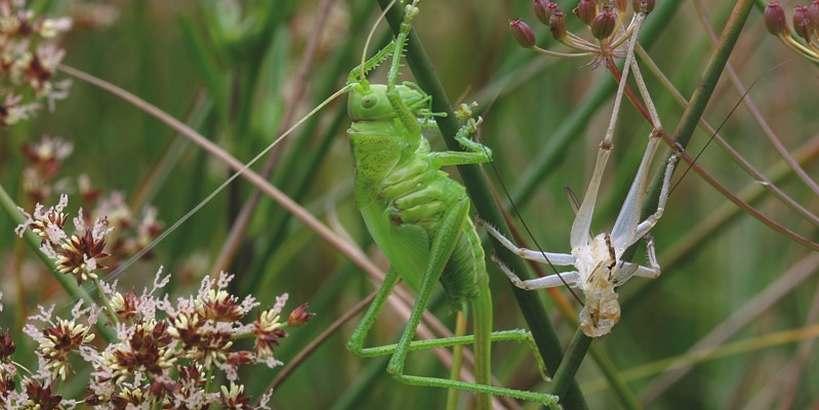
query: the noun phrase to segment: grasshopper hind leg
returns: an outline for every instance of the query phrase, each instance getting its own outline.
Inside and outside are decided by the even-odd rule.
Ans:
[[[534,401],[555,407],[559,398],[548,394],[495,386],[485,383],[474,383],[444,378],[412,375],[406,374],[405,367],[409,351],[417,351],[475,343],[476,336],[472,335],[426,340],[413,340],[423,313],[429,304],[432,292],[444,268],[452,253],[454,244],[468,215],[468,202],[464,200],[448,211],[441,224],[441,228],[433,240],[429,265],[423,279],[408,322],[398,344],[370,347],[363,347],[366,336],[398,278],[397,274],[391,271],[360,323],[354,331],[348,346],[352,352],[367,357],[391,355],[387,370],[390,375],[406,384],[418,386],[460,390],[490,396],[505,396],[523,400]],[[525,342],[530,347],[534,347],[530,334],[523,330],[498,331],[490,334],[490,341],[510,341]]]

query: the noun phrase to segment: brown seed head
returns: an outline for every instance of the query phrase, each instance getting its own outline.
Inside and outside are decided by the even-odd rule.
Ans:
[[[6,360],[15,352],[16,348],[15,344],[8,331],[3,331],[0,335],[0,360]]]
[[[814,31],[819,31],[819,0],[814,0],[807,6],[808,10],[808,15],[811,21],[811,25]]]
[[[634,0],[633,5],[635,12],[645,14],[649,14],[655,7],[655,0]]]
[[[288,325],[292,327],[296,327],[301,326],[307,323],[315,314],[315,313],[309,311],[309,303],[304,303],[295,308],[290,314],[288,318]]]
[[[532,4],[533,10],[536,16],[541,23],[548,25],[551,16],[553,11],[557,8],[557,4],[549,0],[533,0]]]

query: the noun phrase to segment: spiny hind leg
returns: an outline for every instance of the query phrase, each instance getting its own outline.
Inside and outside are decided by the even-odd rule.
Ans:
[[[413,345],[420,346],[427,344],[443,343],[451,345],[452,339],[440,341],[413,341],[417,327],[426,308],[429,304],[431,295],[447,262],[450,258],[463,225],[468,217],[469,203],[465,199],[456,204],[444,214],[437,233],[432,240],[428,265],[421,282],[415,304],[406,327],[398,343],[391,348],[393,352],[387,368],[389,374],[401,381],[413,385],[457,389],[487,395],[498,395],[536,401],[551,405],[557,403],[557,397],[545,394],[493,386],[487,381],[478,380],[478,384],[442,378],[410,375],[405,373],[405,368],[407,356]],[[473,336],[460,338],[463,343],[475,341]]]

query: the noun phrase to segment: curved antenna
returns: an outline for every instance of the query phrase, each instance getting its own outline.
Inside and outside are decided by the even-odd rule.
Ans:
[[[271,143],[250,160],[244,164],[243,168],[235,172],[226,180],[213,191],[187,212],[147,245],[120,265],[108,275],[108,279],[115,279],[124,273],[124,271],[156,246],[208,203],[225,188],[277,145],[308,119],[317,113],[334,100],[348,91],[352,86],[346,85],[331,95],[295,123]]]
[[[363,49],[361,57],[360,74],[360,78],[361,80],[365,79],[367,71],[366,66],[367,58],[366,58],[368,49],[373,37],[376,30],[379,25],[384,19],[389,10],[391,9],[398,0],[392,0],[387,7],[383,9],[375,23],[368,34]]]
[[[108,279],[114,279],[122,275],[125,270],[132,265],[191,217],[203,207],[234,180],[246,172],[254,164],[306,121],[337,98],[350,90],[352,86],[348,84],[331,95],[291,126],[254,157],[233,174],[223,183],[142,249],[125,261],[107,276]],[[58,69],[70,76],[106,91],[122,99],[167,125],[176,131],[194,140],[205,140],[205,138],[185,124],[144,100],[129,92],[111,83],[77,69],[61,64]],[[85,290],[92,294],[97,290],[88,286]]]
[[[494,161],[490,161],[489,164],[493,171],[506,199],[510,203],[510,208],[515,217],[520,221],[530,239],[535,245],[546,262],[549,267],[572,296],[581,306],[585,306],[583,300],[572,288],[565,279],[563,273],[559,271],[551,261],[542,247],[525,221],[509,191],[497,166]],[[503,89],[501,89],[490,102],[488,108],[483,112],[487,112],[494,104],[500,95]],[[486,145],[481,148],[488,154]]]

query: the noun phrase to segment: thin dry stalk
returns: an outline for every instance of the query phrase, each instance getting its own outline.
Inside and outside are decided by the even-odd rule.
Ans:
[[[740,167],[760,184],[772,193],[786,205],[802,215],[816,226],[819,226],[819,217],[808,210],[783,191],[739,153],[717,130],[706,119],[700,118],[700,126],[705,130],[716,140],[718,144],[724,148]],[[649,69],[666,89],[683,108],[686,108],[689,102],[685,98],[656,64],[656,63],[644,49],[638,48],[637,52],[642,61],[649,67]],[[793,157],[790,153],[788,156]]]
[[[767,226],[774,231],[779,233],[793,241],[802,245],[811,250],[819,251],[819,243],[813,241],[799,234],[770,218],[731,192],[728,188],[723,185],[711,174],[703,168],[689,155],[687,151],[681,150],[677,141],[670,136],[664,131],[660,130],[658,133],[669,147],[676,152],[681,159],[688,164],[688,169],[692,170],[722,195],[749,214]],[[649,121],[651,121],[650,116],[646,108],[636,97],[630,87],[626,86],[626,97],[642,115]],[[620,81],[620,74],[616,66],[607,65],[609,69],[615,77],[616,81]]]
[[[804,340],[799,346],[796,353],[788,365],[785,370],[785,375],[782,379],[784,388],[780,397],[779,410],[787,410],[793,408],[803,373],[813,354],[816,344],[816,340]],[[813,297],[812,306],[807,316],[806,325],[816,324],[819,319],[819,287],[818,285]]]
[[[781,275],[779,279],[769,285],[732,314],[691,347],[686,354],[708,355],[726,341],[769,309],[799,285],[816,273],[819,266],[819,253],[812,253],[802,259]],[[655,400],[672,385],[688,373],[692,369],[692,364],[675,368],[650,384],[643,392],[642,397],[644,404],[648,404]]]
[[[808,339],[801,342],[792,358],[777,371],[768,372],[769,378],[764,383],[765,387],[752,396],[751,400],[747,401],[743,409],[748,410],[757,410],[777,408],[781,410],[792,409],[798,393],[802,374],[806,366],[810,361],[816,343],[816,339]],[[806,326],[815,325],[819,317],[819,287],[816,288],[811,307],[806,319]],[[779,397],[779,406],[773,404]]]
[[[731,81],[739,94],[744,96],[742,100],[771,143],[780,155],[794,171],[797,176],[817,195],[819,195],[819,185],[813,180],[790,154],[788,150],[767,122],[756,105],[747,93],[747,89],[744,85],[729,60],[725,67]],[[714,45],[718,44],[719,39],[713,28],[709,22],[709,18],[701,0],[696,0],[693,3],[697,15],[710,40]]]
[[[379,274],[383,275],[380,269],[358,251],[355,245],[344,240],[305,209],[286,195],[249,167],[259,156],[245,165],[220,147],[180,121],[151,104],[117,86],[81,71],[61,64],[60,70],[75,78],[100,88],[120,98],[152,116],[192,141],[217,159],[236,171],[228,180],[213,193],[218,192],[240,175],[272,199],[341,253],[362,270],[372,275]],[[272,147],[299,124],[298,122],[269,146]],[[155,243],[145,248],[131,259],[137,259],[150,249]],[[213,194],[191,211],[195,212],[203,206],[214,194]],[[122,264],[123,269],[133,261],[129,260]],[[165,232],[171,231],[170,227]]]
[[[296,72],[290,82],[296,85],[291,95],[286,98],[284,106],[287,107],[276,135],[280,135],[293,125],[294,120],[305,97],[308,83],[307,77],[313,66],[323,30],[327,25],[325,24],[336,0],[323,0],[319,6],[319,14],[313,29],[313,34],[310,38]],[[253,215],[261,198],[261,192],[255,190],[242,207],[234,221],[212,269],[213,274],[228,270],[244,238]],[[266,178],[270,177],[279,154],[284,147],[280,146],[271,151],[260,173]]]

